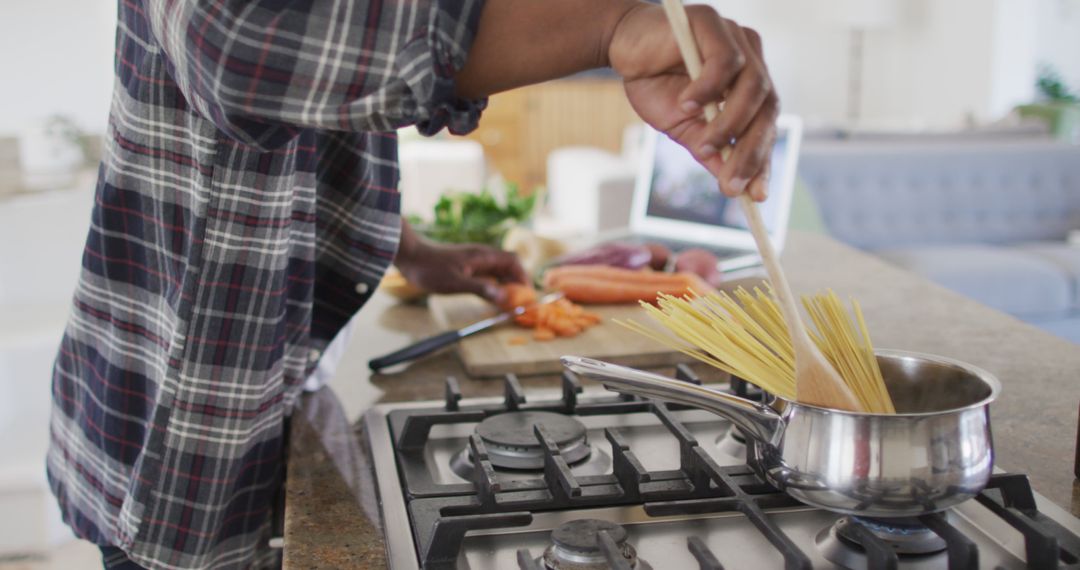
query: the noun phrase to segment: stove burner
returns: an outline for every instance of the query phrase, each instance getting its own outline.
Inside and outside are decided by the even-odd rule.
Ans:
[[[479,423],[474,431],[483,442],[490,461],[496,469],[524,472],[542,473],[544,466],[544,452],[533,430],[533,424],[542,424],[554,443],[559,447],[561,455],[579,476],[602,475],[610,472],[611,458],[600,446],[594,450],[587,440],[586,427],[575,418],[554,412],[532,411],[514,411],[490,416]],[[472,481],[474,467],[470,451],[467,445],[450,458],[450,467],[452,472],[466,481]],[[526,439],[527,433],[532,439]]]
[[[625,528],[613,522],[594,519],[578,519],[563,524],[553,530],[551,535],[552,543],[545,551],[540,560],[544,568],[551,570],[605,570],[611,567],[601,545],[599,535],[600,531],[607,531],[619,553],[633,570],[651,570],[651,565],[637,558],[636,550],[627,541],[628,534]]]
[[[867,561],[859,528],[868,531],[893,549],[900,556],[916,556],[933,554],[945,550],[947,544],[943,539],[914,518],[875,519],[852,516],[846,516],[819,532],[815,541],[826,559],[844,568],[853,569],[867,568]]]
[[[854,542],[859,542],[851,529],[853,524],[860,524],[876,536],[892,546],[898,554],[926,554],[941,551],[947,547],[944,540],[921,523],[915,519],[875,519],[851,516],[848,524],[842,524],[843,520],[839,521],[836,526],[837,532],[841,538]]]
[[[718,450],[728,456],[741,461],[747,461],[747,450],[745,436],[733,425],[721,436],[717,439],[716,444]]]
[[[533,411],[516,411],[494,415],[484,419],[476,426],[476,433],[482,440],[487,450],[491,463],[496,467],[508,469],[539,470],[544,468],[544,452],[534,432],[534,424],[542,424],[568,464],[574,464],[588,457],[591,451],[587,438],[585,425],[571,417],[553,412]]]

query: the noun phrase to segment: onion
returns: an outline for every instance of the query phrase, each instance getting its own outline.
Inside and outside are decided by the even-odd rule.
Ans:
[[[652,254],[647,246],[641,245],[635,245],[617,242],[611,242],[568,254],[555,259],[552,265],[604,265],[629,269],[640,269],[648,266],[652,258]]]
[[[722,275],[718,268],[718,258],[712,253],[706,250],[698,248],[693,248],[678,252],[675,262],[675,271],[680,272],[688,272],[696,274],[710,285],[715,287],[722,281]]]

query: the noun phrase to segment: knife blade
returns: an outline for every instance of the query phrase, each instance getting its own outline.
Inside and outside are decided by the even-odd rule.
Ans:
[[[390,366],[419,358],[451,344],[455,343],[464,338],[506,322],[513,318],[522,314],[526,310],[527,306],[519,306],[510,311],[505,311],[455,330],[446,331],[426,338],[383,356],[375,358],[369,361],[369,368],[373,371],[379,371]],[[562,292],[552,292],[539,299],[538,304],[547,304],[555,301],[563,297]]]

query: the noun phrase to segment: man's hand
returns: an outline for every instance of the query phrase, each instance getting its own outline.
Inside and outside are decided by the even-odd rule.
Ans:
[[[686,6],[691,27],[703,61],[703,73],[697,81],[690,82],[671,28],[661,7],[636,0],[491,0],[485,3],[478,30],[466,64],[455,76],[456,94],[469,99],[568,75],[577,71],[610,65],[623,77],[629,102],[644,120],[685,147],[721,182],[721,190],[732,197],[748,189],[756,201],[765,199],[771,151],[776,134],[775,120],[779,112],[778,98],[763,60],[760,38],[756,32],[720,17],[710,6]],[[707,125],[702,110],[705,103],[723,101],[726,107],[718,119]],[[727,162],[720,156],[734,138],[737,142]]]
[[[687,12],[703,62],[703,71],[698,80],[690,82],[670,26],[662,9],[656,5],[637,4],[623,15],[614,28],[608,50],[609,63],[623,78],[628,99],[638,114],[648,123],[688,149],[718,179],[725,194],[734,196],[748,189],[755,200],[762,201],[766,198],[771,149],[776,137],[775,122],[779,112],[778,98],[763,60],[760,37],[754,31],[722,18],[709,6],[687,6]],[[705,103],[725,101],[725,109],[713,123],[706,123],[702,109]],[[720,151],[734,139],[738,140],[728,161],[723,160]]]
[[[503,301],[504,290],[499,283],[515,282],[526,283],[527,277],[515,254],[490,247],[473,244],[455,245],[430,242],[416,234],[408,224],[403,222],[401,245],[394,263],[409,282],[431,293],[474,293],[497,305]]]

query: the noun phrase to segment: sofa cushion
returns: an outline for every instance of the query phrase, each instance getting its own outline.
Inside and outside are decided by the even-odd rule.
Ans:
[[[1071,244],[1060,242],[1029,242],[1015,245],[1017,249],[1053,263],[1069,276],[1072,284],[1073,308],[1080,310],[1080,245]]]
[[[1080,146],[1048,141],[936,141],[912,139],[902,140],[806,142],[800,153],[799,171],[817,202],[831,235],[862,250],[935,244],[985,243],[1004,244],[1038,240],[1064,240],[1069,231],[1080,227]]]
[[[1027,321],[1031,324],[1040,328],[1047,332],[1066,339],[1078,344],[1080,344],[1080,313],[1071,317],[1051,319],[1047,320],[1039,319],[1034,319]]]
[[[1074,280],[1059,264],[1021,248],[1001,247],[977,244],[962,244],[886,249],[875,252],[887,260],[991,307],[1024,319],[1053,318],[1068,315],[1074,305]]]

